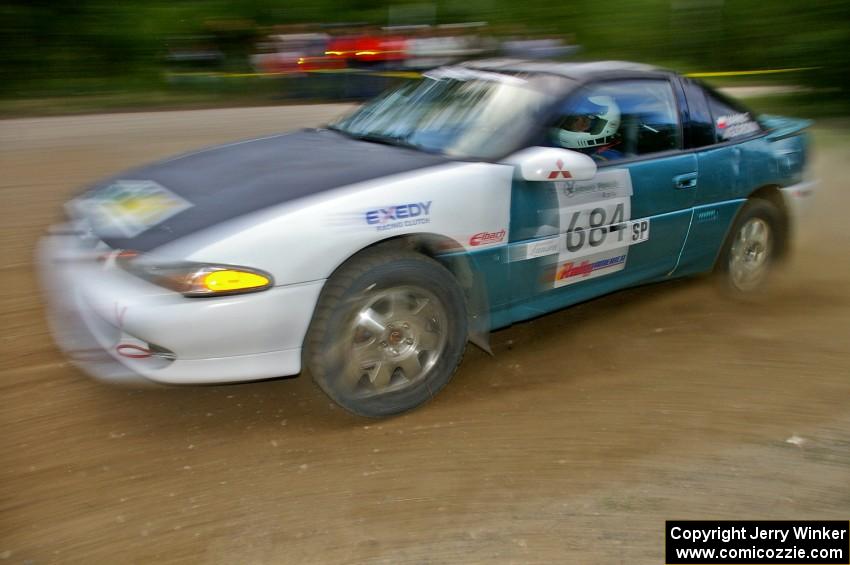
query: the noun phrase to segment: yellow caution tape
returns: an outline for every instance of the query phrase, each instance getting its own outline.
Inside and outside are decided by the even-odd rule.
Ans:
[[[696,78],[721,77],[742,76],[763,75],[807,71],[817,69],[821,67],[801,67],[797,68],[773,69],[742,71],[699,72],[691,73],[686,73],[685,76]]]

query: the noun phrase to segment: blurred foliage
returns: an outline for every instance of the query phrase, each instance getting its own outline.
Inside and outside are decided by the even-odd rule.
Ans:
[[[850,102],[844,97],[829,96],[825,97],[811,93],[797,92],[776,95],[752,97],[746,98],[743,102],[757,114],[768,114],[792,116],[817,120],[817,123],[829,126],[834,124],[824,118],[850,115]],[[847,126],[846,121],[843,127]]]
[[[166,54],[185,38],[213,47],[221,57],[217,63],[222,70],[249,70],[248,56],[265,27],[280,24],[363,22],[377,25],[419,23],[415,21],[388,21],[391,14],[416,13],[423,0],[402,4],[378,0],[153,0],[144,2],[128,0],[5,0],[0,6],[0,76],[0,95],[10,98],[154,90],[162,88]],[[625,0],[616,2],[528,0],[439,0],[427,4],[437,23],[488,21],[491,33],[500,35],[567,36],[583,46],[585,58],[614,58],[652,62],[683,70],[740,70],[765,68],[818,67],[794,76],[794,82],[823,90],[825,96],[845,97],[850,83],[850,3],[846,0],[810,0],[804,4],[791,0]]]

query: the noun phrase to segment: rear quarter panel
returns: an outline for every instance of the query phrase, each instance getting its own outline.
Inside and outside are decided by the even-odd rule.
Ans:
[[[807,132],[800,131],[792,135],[778,139],[771,138],[769,134],[726,146],[713,146],[698,151],[700,177],[697,200],[685,249],[676,272],[680,275],[692,274],[711,270],[737,214],[748,198],[759,189],[772,186],[781,188],[802,182],[808,160],[809,136]]]

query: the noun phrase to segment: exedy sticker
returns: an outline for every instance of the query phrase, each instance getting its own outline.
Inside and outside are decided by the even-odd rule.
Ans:
[[[374,227],[379,231],[389,230],[430,223],[430,210],[432,201],[419,202],[400,204],[369,210],[365,214],[365,219],[367,224]]]

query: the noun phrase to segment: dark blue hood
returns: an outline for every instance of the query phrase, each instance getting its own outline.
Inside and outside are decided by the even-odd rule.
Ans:
[[[133,237],[100,237],[113,248],[147,251],[221,222],[275,205],[342,186],[439,164],[448,161],[445,157],[405,148],[356,140],[330,130],[310,130],[220,146],[157,163],[123,173],[104,182],[94,189],[104,188],[121,179],[152,180],[189,202],[192,206]]]

